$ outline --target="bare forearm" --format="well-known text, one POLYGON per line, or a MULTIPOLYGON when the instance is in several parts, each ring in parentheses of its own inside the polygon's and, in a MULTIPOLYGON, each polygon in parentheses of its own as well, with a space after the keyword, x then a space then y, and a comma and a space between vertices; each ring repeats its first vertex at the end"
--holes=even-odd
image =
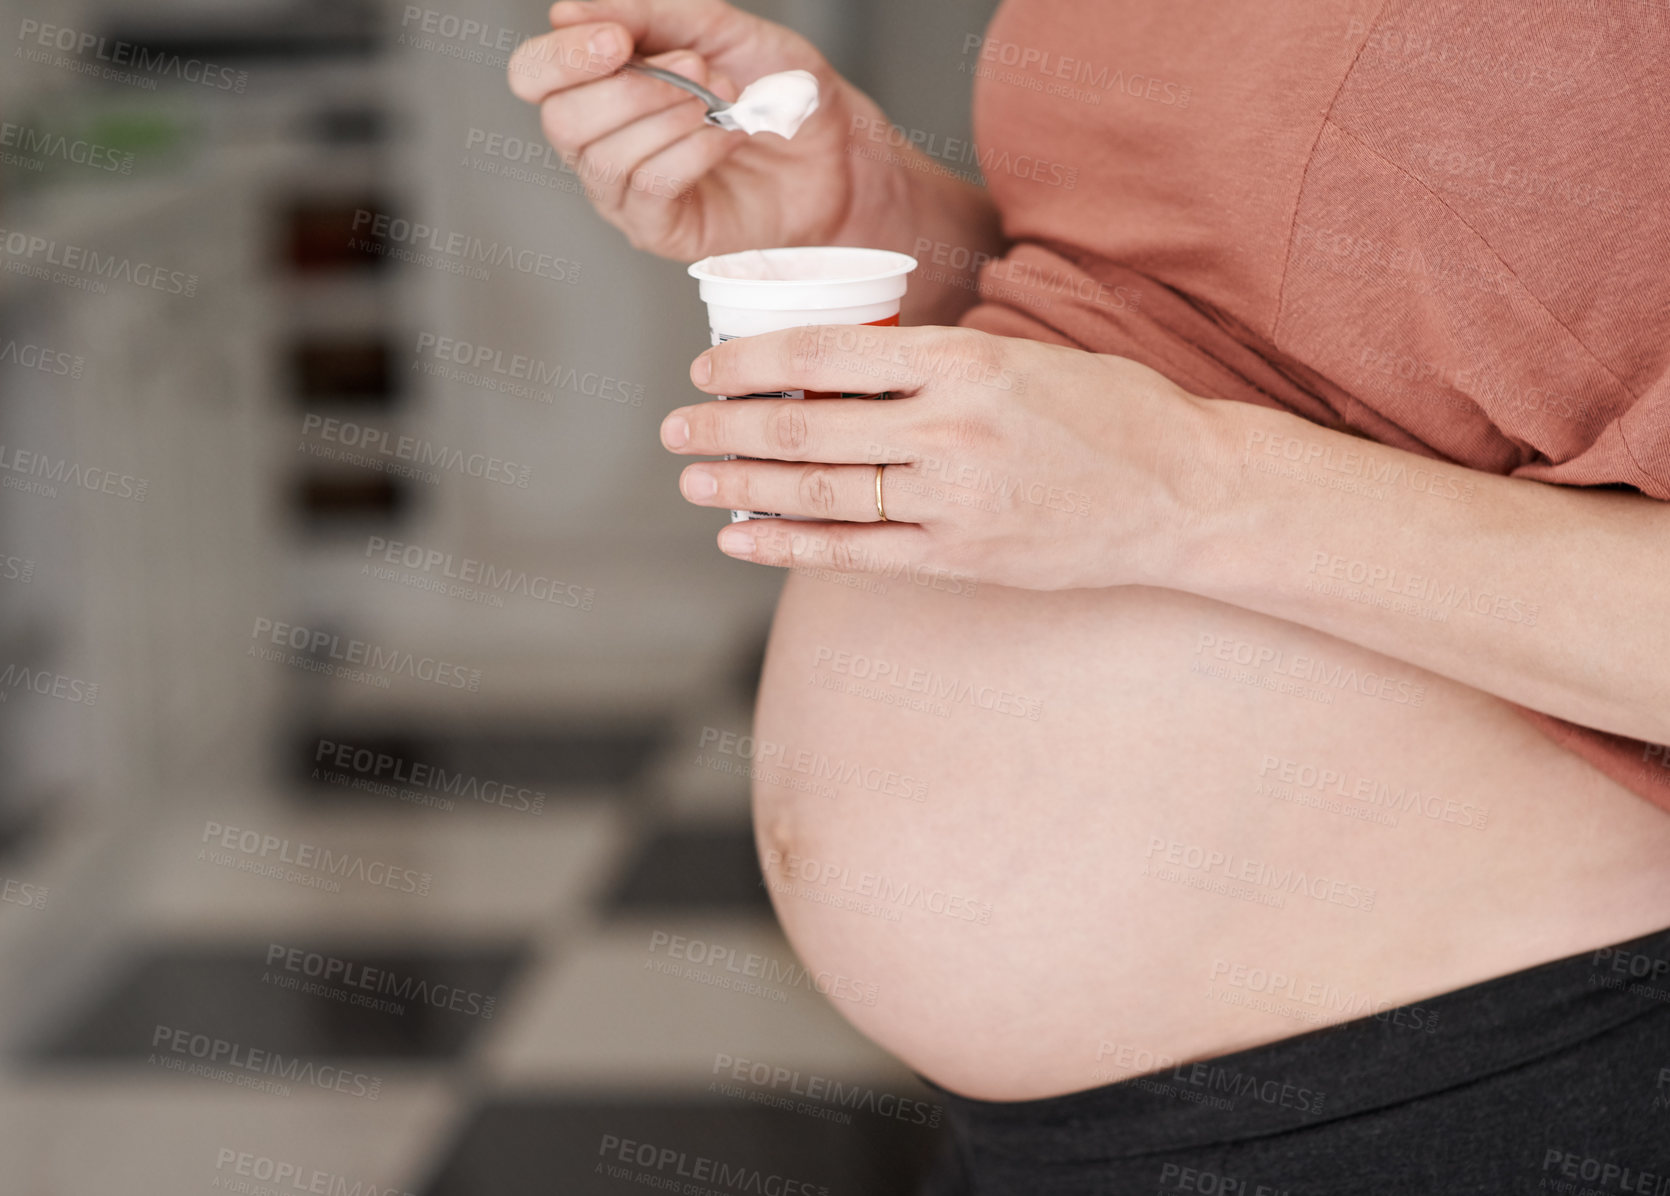
POLYGON ((1187 537, 1178 588, 1307 625, 1522 704, 1578 723, 1653 742, 1670 742, 1670 506, 1636 494, 1559 487, 1471 471, 1318 427, 1292 415, 1248 405, 1207 400, 1210 444, 1201 466, 1223 474, 1210 510, 1187 537))
POLYGON ((837 243, 866 245, 911 254, 922 261, 903 303, 902 322, 907 325, 954 325, 961 314, 978 301, 977 278, 980 264, 1001 255, 1005 244, 996 207, 985 189, 951 176, 912 146, 896 149, 856 138, 848 148, 853 154, 882 156, 874 162, 873 181, 838 235, 837 243))

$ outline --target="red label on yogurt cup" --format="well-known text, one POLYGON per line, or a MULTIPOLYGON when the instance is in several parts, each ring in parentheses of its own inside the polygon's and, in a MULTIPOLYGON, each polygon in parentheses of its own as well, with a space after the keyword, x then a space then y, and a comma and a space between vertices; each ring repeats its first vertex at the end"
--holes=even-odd
MULTIPOLYGON (((762 392, 733 396, 718 396, 725 399, 750 398, 879 398, 884 396, 876 394, 791 390, 772 392, 762 392)), ((862 325, 851 325, 851 327, 897 327, 900 323, 900 317, 896 314, 881 320, 868 322, 862 325)), ((714 344, 742 338, 731 334, 714 333, 714 344)))

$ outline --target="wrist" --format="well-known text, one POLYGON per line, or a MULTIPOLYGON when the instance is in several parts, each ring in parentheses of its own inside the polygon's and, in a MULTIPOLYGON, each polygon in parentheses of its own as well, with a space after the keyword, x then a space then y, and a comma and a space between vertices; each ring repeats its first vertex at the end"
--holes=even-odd
POLYGON ((1162 476, 1167 505, 1151 584, 1214 598, 1226 598, 1247 575, 1246 558, 1267 540, 1267 529, 1262 527, 1263 499, 1242 468, 1247 434, 1265 410, 1243 402, 1204 398, 1178 390, 1177 396, 1168 396, 1166 422, 1160 438, 1167 448, 1162 476))
POLYGON ((843 79, 839 83, 839 99, 832 106, 832 116, 839 122, 841 147, 847 180, 848 202, 828 236, 828 243, 905 251, 909 248, 904 216, 910 202, 910 181, 896 165, 902 155, 888 146, 884 136, 892 125, 873 100, 843 79))
POLYGON ((905 323, 953 324, 964 309, 978 301, 977 275, 982 264, 1001 255, 1004 244, 998 212, 986 189, 952 175, 913 145, 894 137, 894 126, 869 98, 845 83, 848 98, 838 113, 846 125, 845 146, 851 199, 829 242, 892 250, 918 257, 922 268, 912 279, 905 303, 905 323))

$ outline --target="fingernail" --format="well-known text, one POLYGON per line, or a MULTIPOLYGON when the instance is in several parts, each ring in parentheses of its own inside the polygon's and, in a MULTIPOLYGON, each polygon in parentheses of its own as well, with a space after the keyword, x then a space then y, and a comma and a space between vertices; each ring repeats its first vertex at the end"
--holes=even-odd
POLYGON ((692 364, 690 373, 693 381, 698 387, 707 385, 711 380, 713 371, 710 352, 703 352, 692 364))
POLYGON ((689 499, 696 500, 707 499, 716 495, 718 488, 717 478, 711 472, 701 469, 691 469, 684 476, 684 492, 689 499))
POLYGON ((620 31, 612 27, 599 30, 590 37, 588 47, 592 54, 600 58, 611 58, 622 50, 620 31))
POLYGON ((674 415, 667 418, 663 423, 661 432, 664 445, 671 449, 681 448, 688 444, 690 437, 690 430, 687 420, 681 416, 674 415))
POLYGON ((751 532, 742 527, 733 525, 721 531, 718 542, 721 551, 728 555, 742 557, 750 555, 754 548, 754 538, 751 532))

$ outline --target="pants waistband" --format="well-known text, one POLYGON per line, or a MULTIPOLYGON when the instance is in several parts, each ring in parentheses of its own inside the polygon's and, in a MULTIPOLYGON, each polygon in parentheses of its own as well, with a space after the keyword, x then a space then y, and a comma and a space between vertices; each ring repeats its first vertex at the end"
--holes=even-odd
POLYGON ((989 1102, 958 1096, 926 1081, 946 1103, 951 1117, 988 1152, 1062 1163, 1124 1158, 1261 1136, 1371 1112, 1501 1072, 1591 1038, 1648 1013, 1670 1009, 1670 928, 1619 944, 1560 959, 1394 1009, 1212 1059, 1189 1063, 1090 1090, 1031 1101, 989 1102))

